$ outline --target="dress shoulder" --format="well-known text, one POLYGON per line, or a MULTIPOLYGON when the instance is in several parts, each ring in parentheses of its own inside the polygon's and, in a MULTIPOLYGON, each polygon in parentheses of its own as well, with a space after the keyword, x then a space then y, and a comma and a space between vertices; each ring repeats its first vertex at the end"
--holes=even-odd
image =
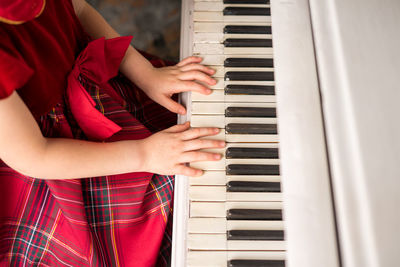
POLYGON ((24 86, 29 80, 32 76, 34 72, 32 68, 28 66, 23 58, 18 51, 4 32, 3 33, 0 28, 0 33, 2 36, 0 43, 0 99, 6 98, 11 95, 13 91, 18 89, 24 86))

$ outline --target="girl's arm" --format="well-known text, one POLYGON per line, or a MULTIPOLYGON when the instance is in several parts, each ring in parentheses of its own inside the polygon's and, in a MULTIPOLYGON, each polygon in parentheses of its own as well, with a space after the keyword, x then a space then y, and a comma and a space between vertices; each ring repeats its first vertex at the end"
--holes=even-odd
POLYGON ((100 176, 132 172, 146 171, 164 174, 175 174, 180 173, 191 176, 201 175, 202 171, 190 168, 181 163, 202 160, 218 160, 221 155, 195 151, 199 149, 210 147, 223 147, 224 143, 208 140, 198 140, 199 137, 217 134, 217 129, 210 128, 194 129, 188 130, 188 125, 177 125, 143 140, 131 140, 108 143, 100 143, 70 139, 52 138, 44 138, 36 122, 28 109, 15 91, 10 97, 0 100, 0 158, 12 168, 25 175, 46 179, 65 179, 100 176))
MULTIPOLYGON (((195 91, 204 94, 209 94, 212 92, 206 85, 213 85, 217 82, 209 76, 216 72, 212 69, 199 64, 203 60, 198 57, 190 57, 183 60, 175 66, 160 68, 154 68, 137 50, 130 46, 121 64, 120 69, 122 73, 142 89, 151 99, 173 112, 181 114, 186 114, 185 108, 171 99, 171 95, 186 91, 195 91)), ((96 10, 83 0, 72 0, 75 11, 82 25, 89 35, 95 38, 105 37, 107 39, 120 36, 104 19, 96 10)))

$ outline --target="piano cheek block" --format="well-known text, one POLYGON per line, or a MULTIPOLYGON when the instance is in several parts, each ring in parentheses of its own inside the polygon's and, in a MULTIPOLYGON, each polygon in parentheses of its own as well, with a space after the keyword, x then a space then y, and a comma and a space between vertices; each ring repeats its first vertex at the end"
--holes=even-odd
POLYGON ((227 266, 230 267, 285 267, 285 262, 282 260, 229 260, 227 266))

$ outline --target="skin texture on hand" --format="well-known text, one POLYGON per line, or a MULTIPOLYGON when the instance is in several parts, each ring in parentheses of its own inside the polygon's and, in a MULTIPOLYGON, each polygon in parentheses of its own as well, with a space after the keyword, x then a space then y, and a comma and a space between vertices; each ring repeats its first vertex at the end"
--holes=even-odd
POLYGON ((193 56, 184 59, 176 65, 174 66, 159 68, 154 68, 147 73, 148 77, 141 85, 142 90, 154 101, 165 107, 172 112, 185 115, 186 111, 184 107, 173 100, 171 98, 173 94, 190 91, 197 92, 203 94, 209 94, 212 92, 208 87, 216 84, 216 80, 211 77, 216 71, 201 64, 202 58, 193 56))
POLYGON ((216 135, 220 130, 217 128, 190 128, 189 122, 174 126, 163 131, 157 133, 143 140, 144 161, 143 166, 146 171, 167 175, 178 174, 182 174, 188 176, 199 176, 203 174, 203 171, 185 165, 185 163, 200 161, 216 161, 222 159, 220 154, 201 151, 197 150, 211 148, 221 148, 225 147, 225 142, 216 140, 200 139, 199 138, 216 135))

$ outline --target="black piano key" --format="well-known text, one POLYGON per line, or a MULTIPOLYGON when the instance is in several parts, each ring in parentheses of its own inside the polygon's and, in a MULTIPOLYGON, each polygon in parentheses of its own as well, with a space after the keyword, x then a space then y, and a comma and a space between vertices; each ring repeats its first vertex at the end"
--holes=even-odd
POLYGON ((277 209, 229 209, 226 216, 227 220, 282 220, 282 211, 277 209))
POLYGON ((228 95, 275 95, 275 91, 274 86, 251 85, 227 85, 225 88, 225 94, 228 95))
POLYGON ((267 241, 265 240, 274 241, 280 241, 284 240, 284 232, 281 230, 229 230, 231 231, 227 231, 227 240, 262 240, 267 241))
POLYGON ((226 188, 227 192, 281 192, 280 182, 258 182, 236 181, 231 181, 227 183, 226 188))
POLYGON ((225 111, 225 117, 266 117, 275 118, 276 116, 276 108, 270 108, 250 107, 227 107, 225 111))
POLYGON ((261 71, 251 71, 253 72, 247 71, 249 72, 243 71, 229 71, 225 73, 225 80, 228 81, 274 81, 274 74, 273 72, 261 71))
POLYGON ((272 68, 273 66, 273 59, 267 58, 226 58, 224 62, 224 67, 268 67, 272 68))
POLYGON ((229 260, 227 264, 228 267, 285 267, 285 261, 283 260, 229 260))
POLYGON ((226 4, 269 4, 270 2, 270 0, 224 0, 223 3, 226 4))
POLYGON ((272 41, 271 39, 251 38, 246 38, 248 39, 242 38, 227 38, 223 43, 225 47, 272 47, 272 41))
POLYGON ((270 16, 270 8, 266 8, 248 7, 225 7, 223 11, 223 15, 228 16, 228 15, 245 16, 270 16))
POLYGON ((271 26, 254 26, 234 25, 226 25, 224 28, 224 33, 227 34, 270 34, 272 33, 271 28, 271 26))
POLYGON ((277 125, 275 124, 254 124, 234 123, 230 123, 226 125, 225 130, 228 134, 277 134, 277 125))
POLYGON ((279 157, 278 148, 264 148, 242 147, 230 147, 226 149, 226 151, 225 155, 227 159, 241 159, 261 158, 266 159, 278 159, 279 157))
POLYGON ((279 175, 280 173, 279 169, 279 165, 268 165, 248 164, 230 164, 226 166, 226 175, 279 175))

